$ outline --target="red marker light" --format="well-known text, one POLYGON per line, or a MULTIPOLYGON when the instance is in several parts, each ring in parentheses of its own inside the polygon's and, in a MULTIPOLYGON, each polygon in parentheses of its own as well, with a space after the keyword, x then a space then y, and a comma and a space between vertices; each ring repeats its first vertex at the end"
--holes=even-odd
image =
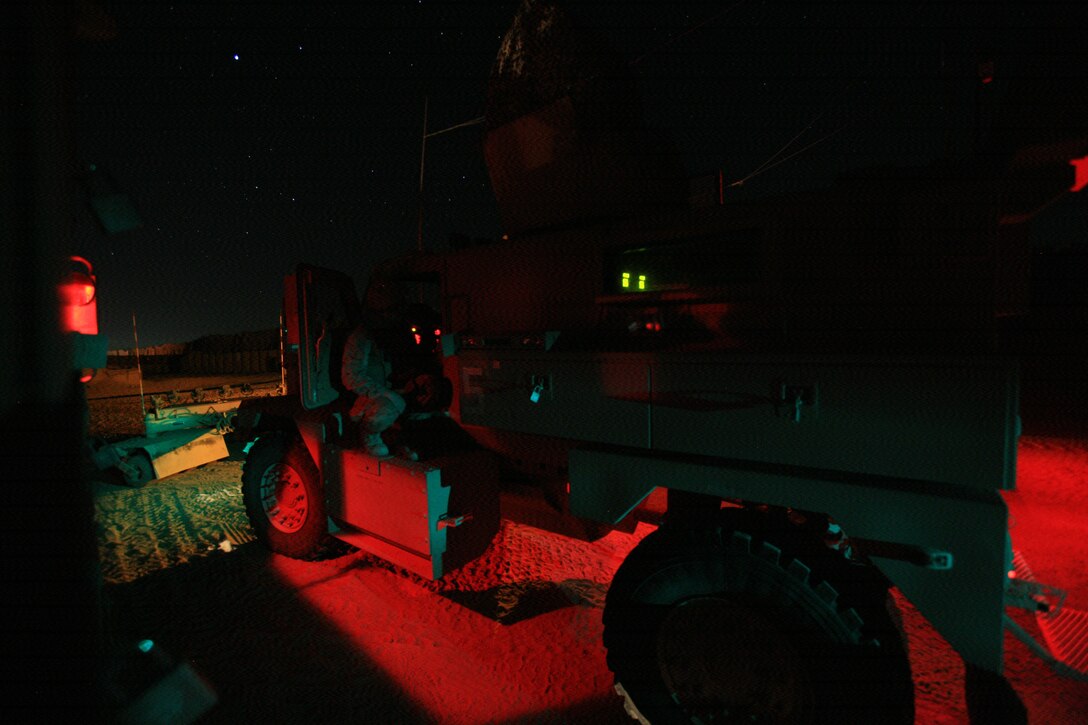
POLYGON ((434 330, 434 334, 437 338, 438 337, 441 335, 441 330, 437 328, 434 330))
POLYGON ((1070 165, 1074 166, 1075 172, 1075 179, 1073 185, 1070 189, 1071 192, 1077 192, 1088 186, 1088 155, 1082 158, 1069 160, 1070 165))
POLYGON ((86 269, 73 269, 65 278, 58 287, 61 309, 61 325, 66 332, 76 332, 87 335, 97 335, 98 331, 95 278, 90 262, 80 257, 71 257, 70 262, 86 269))
POLYGON ((980 61, 978 65, 978 76, 982 84, 989 84, 994 80, 995 64, 993 60, 980 61))
POLYGON ((60 284, 60 294, 64 304, 72 306, 83 306, 88 304, 94 300, 95 288, 93 284, 82 281, 87 277, 80 273, 73 272, 64 283, 60 284))
MULTIPOLYGON (((417 333, 414 336, 416 346, 421 344, 421 335, 417 333)), ((413 330, 415 329, 414 327, 413 330)))

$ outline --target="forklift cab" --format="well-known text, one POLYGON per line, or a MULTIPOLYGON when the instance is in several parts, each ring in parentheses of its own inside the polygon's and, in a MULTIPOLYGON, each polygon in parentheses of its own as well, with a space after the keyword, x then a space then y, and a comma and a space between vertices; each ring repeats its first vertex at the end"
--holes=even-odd
POLYGON ((285 287, 285 305, 287 344, 297 349, 298 377, 300 401, 305 410, 320 410, 339 400, 344 401, 351 394, 341 386, 339 366, 344 343, 351 331, 362 319, 362 311, 353 281, 343 273, 307 265, 299 265, 294 275, 288 276, 285 287))
POLYGON ((340 272, 301 264, 284 289, 288 345, 297 348, 299 397, 303 408, 295 420, 302 438, 320 473, 331 535, 426 578, 436 579, 482 554, 499 528, 498 468, 492 454, 484 450, 447 415, 434 416, 433 425, 421 427, 422 433, 440 439, 439 445, 418 447, 434 452, 418 462, 396 457, 376 458, 362 450, 347 415, 354 398, 340 383, 340 359, 347 336, 362 319, 362 309, 352 280, 340 272))

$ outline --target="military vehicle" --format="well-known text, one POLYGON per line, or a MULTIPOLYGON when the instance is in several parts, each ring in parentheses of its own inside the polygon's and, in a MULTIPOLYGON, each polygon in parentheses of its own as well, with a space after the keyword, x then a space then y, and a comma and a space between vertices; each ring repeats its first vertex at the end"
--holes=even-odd
POLYGON ((911 672, 889 587, 897 587, 966 661, 972 718, 993 723, 1014 715, 1018 702, 1001 675, 1006 627, 1065 675, 1085 675, 1082 614, 1061 606, 1061 592, 1036 582, 1012 548, 1003 491, 1016 486, 1019 368, 1009 340, 1027 303, 1027 228, 1037 211, 1074 188, 1074 166, 1088 150, 1083 116, 1048 137, 1007 136, 983 157, 845 176, 832 188, 743 203, 690 204, 664 142, 640 125, 614 123, 607 64, 533 53, 543 28, 560 27, 553 5, 526 2, 504 42, 491 81, 484 151, 508 239, 436 253, 416 252, 376 265, 369 284, 398 284, 440 314, 437 325, 414 326, 415 344, 430 351, 455 390, 448 414, 406 419, 401 431, 423 456, 374 458, 361 451, 346 412, 351 397, 338 382, 338 345, 364 313, 350 276, 302 264, 285 280, 284 299, 289 394, 235 419, 255 437, 242 474, 246 509, 261 541, 289 557, 314 557, 332 535, 426 578, 437 578, 481 553, 498 527, 497 493, 504 477, 536 480, 558 507, 580 519, 618 526, 655 491, 668 491, 661 525, 633 550, 613 577, 604 612, 604 646, 629 714, 643 722, 914 722, 911 672), (1039 644, 1005 612, 1012 605, 1035 611, 1047 642, 1039 644))

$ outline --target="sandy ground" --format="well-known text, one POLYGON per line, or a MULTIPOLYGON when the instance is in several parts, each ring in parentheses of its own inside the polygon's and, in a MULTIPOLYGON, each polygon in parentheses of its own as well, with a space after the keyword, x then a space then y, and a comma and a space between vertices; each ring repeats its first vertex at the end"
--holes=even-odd
MULTIPOLYGON (((240 491, 241 452, 233 446, 231 457, 133 489, 103 479, 95 485, 106 629, 115 642, 147 638, 176 660, 188 662, 215 690, 219 702, 199 720, 203 723, 275 722, 444 723, 630 723, 614 693, 600 638, 603 600, 613 571, 652 525, 644 522, 631 534, 615 532, 591 543, 544 530, 555 524, 547 505, 524 493, 503 493, 504 516, 535 519, 536 526, 507 519, 486 555, 440 582, 427 582, 357 551, 306 564, 271 554, 255 542, 242 507, 240 491)), ((1026 555, 1039 579, 1069 590, 1068 606, 1088 608, 1088 437, 1037 437, 1028 429, 1020 447, 1019 488, 1006 496, 1013 518, 1014 545, 1026 555)), ((917 723, 967 723, 961 662, 939 635, 900 596, 916 685, 917 723)), ((1032 724, 1088 723, 1088 685, 1055 676, 1010 635, 1006 636, 1007 676, 1028 707, 1032 724)), ((131 374, 102 375, 89 388, 91 434, 108 439, 140 433, 139 407, 132 398, 109 397, 131 391, 131 374)), ((145 380, 146 390, 216 388, 242 379, 145 380)), ((1037 634, 1032 616, 1016 613, 1016 620, 1037 634)))

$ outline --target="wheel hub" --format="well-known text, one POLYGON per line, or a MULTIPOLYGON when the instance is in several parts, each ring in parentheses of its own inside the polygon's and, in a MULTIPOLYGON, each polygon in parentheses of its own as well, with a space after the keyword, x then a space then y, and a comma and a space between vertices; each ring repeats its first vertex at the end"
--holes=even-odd
POLYGON ((263 510, 272 526, 281 531, 291 533, 299 530, 306 521, 308 509, 308 499, 306 489, 301 476, 293 467, 284 463, 277 463, 266 470, 261 480, 261 501, 263 510))
POLYGON ((690 599, 675 607, 663 621, 657 643, 657 657, 662 678, 670 693, 684 711, 695 720, 706 722, 787 722, 804 721, 811 710, 813 696, 799 652, 786 634, 755 608, 739 604, 721 596, 690 599))

